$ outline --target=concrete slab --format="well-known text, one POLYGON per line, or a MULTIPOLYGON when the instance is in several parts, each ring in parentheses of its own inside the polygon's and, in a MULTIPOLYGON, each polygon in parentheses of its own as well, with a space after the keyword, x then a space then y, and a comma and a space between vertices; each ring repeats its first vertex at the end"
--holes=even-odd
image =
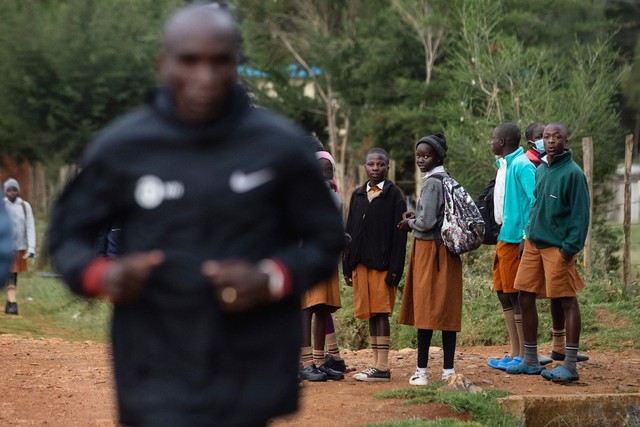
POLYGON ((601 394, 577 396, 573 395, 556 395, 544 396, 540 395, 524 396, 509 396, 498 400, 502 408, 513 416, 519 426, 528 427, 580 426, 633 427, 640 427, 640 393, 631 393, 627 394, 601 394))

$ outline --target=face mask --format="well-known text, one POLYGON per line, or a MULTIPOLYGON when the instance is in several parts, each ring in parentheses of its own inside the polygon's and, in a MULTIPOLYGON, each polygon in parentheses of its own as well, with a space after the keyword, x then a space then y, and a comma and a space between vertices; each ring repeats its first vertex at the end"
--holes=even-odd
POLYGON ((536 151, 537 151, 540 153, 544 152, 544 144, 543 139, 540 139, 535 142, 536 147, 536 151))

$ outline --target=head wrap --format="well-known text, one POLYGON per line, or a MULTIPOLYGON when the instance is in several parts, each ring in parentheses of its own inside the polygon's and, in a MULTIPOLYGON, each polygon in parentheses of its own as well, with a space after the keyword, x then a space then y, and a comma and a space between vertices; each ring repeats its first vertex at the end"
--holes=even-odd
POLYGON ((18 191, 19 194, 20 192, 20 186, 17 180, 13 178, 10 178, 4 182, 4 191, 5 195, 7 191, 10 187, 15 187, 18 191))
POLYGON ((420 138, 416 144, 416 149, 419 144, 424 143, 431 145, 438 155, 441 161, 445 161, 447 150, 448 149, 445 137, 442 133, 438 133, 420 138))
POLYGON ((317 159, 325 159, 329 161, 331 163, 334 175, 333 179, 331 181, 335 186, 335 190, 338 194, 339 192, 338 186, 337 184, 337 180, 335 177, 336 168, 336 164, 334 159, 330 153, 326 151, 319 151, 315 153, 317 159))
POLYGON ((330 153, 326 151, 319 151, 315 153, 317 159, 324 159, 328 160, 331 164, 333 169, 334 174, 336 170, 336 164, 334 159, 330 153))

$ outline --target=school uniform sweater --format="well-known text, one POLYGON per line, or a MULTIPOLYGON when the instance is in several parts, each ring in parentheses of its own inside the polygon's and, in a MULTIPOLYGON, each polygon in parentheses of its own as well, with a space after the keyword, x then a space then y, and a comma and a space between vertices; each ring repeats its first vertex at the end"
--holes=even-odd
POLYGON ((350 277, 357 264, 361 264, 370 269, 381 271, 388 271, 385 281, 388 285, 397 286, 402 276, 406 252, 406 233, 402 232, 397 228, 397 224, 402 220, 402 214, 407 211, 403 193, 393 182, 386 180, 380 194, 369 202, 367 195, 367 183, 357 189, 352 193, 346 227, 346 231, 351 237, 347 255, 343 260, 343 275, 350 277))
POLYGON ((223 115, 213 122, 197 125, 185 122, 179 117, 169 92, 159 89, 150 105, 125 116, 101 132, 85 153, 82 171, 62 194, 53 210, 48 234, 54 265, 74 292, 83 294, 82 277, 85 268, 93 261, 95 236, 108 224, 121 224, 121 255, 159 249, 166 255, 163 264, 152 272, 138 302, 114 305, 112 337, 120 419, 121 423, 153 425, 167 412, 183 418, 166 421, 176 425, 254 425, 297 409, 297 379, 300 338, 300 293, 329 276, 335 267, 344 240, 340 215, 332 201, 304 133, 291 123, 265 109, 252 108, 243 89, 237 86, 223 115), (224 313, 212 294, 212 284, 200 272, 204 260, 238 259, 253 262, 273 257, 286 266, 293 282, 293 294, 277 303, 267 304, 239 314, 224 313))
POLYGON ((505 194, 503 208, 503 223, 497 240, 509 243, 521 243, 524 233, 524 229, 529 219, 529 211, 535 200, 533 193, 535 185, 535 167, 529 160, 523 150, 521 146, 518 149, 504 158, 507 165, 505 183, 505 194))
POLYGON ((586 178, 582 170, 572 158, 572 152, 569 148, 555 156, 551 165, 548 164, 546 154, 541 156, 541 164, 536 170, 536 183, 534 191, 535 202, 530 210, 530 220, 526 230, 526 235, 533 245, 540 249, 551 247, 559 247, 562 254, 568 257, 575 255, 583 248, 588 230, 590 198, 586 178))
POLYGON ((35 253, 36 247, 36 238, 35 223, 32 209, 29 203, 18 197, 13 203, 5 197, 4 200, 5 207, 10 218, 11 218, 14 240, 15 250, 24 250, 30 253, 35 253))

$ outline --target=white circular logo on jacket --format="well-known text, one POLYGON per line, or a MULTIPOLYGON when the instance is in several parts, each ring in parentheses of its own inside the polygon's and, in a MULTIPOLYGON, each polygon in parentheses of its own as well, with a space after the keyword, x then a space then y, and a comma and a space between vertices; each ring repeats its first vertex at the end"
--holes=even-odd
POLYGON ((153 175, 145 175, 137 180, 134 196, 136 201, 142 208, 149 209, 153 209, 159 206, 163 201, 165 197, 165 185, 161 179, 153 175))

